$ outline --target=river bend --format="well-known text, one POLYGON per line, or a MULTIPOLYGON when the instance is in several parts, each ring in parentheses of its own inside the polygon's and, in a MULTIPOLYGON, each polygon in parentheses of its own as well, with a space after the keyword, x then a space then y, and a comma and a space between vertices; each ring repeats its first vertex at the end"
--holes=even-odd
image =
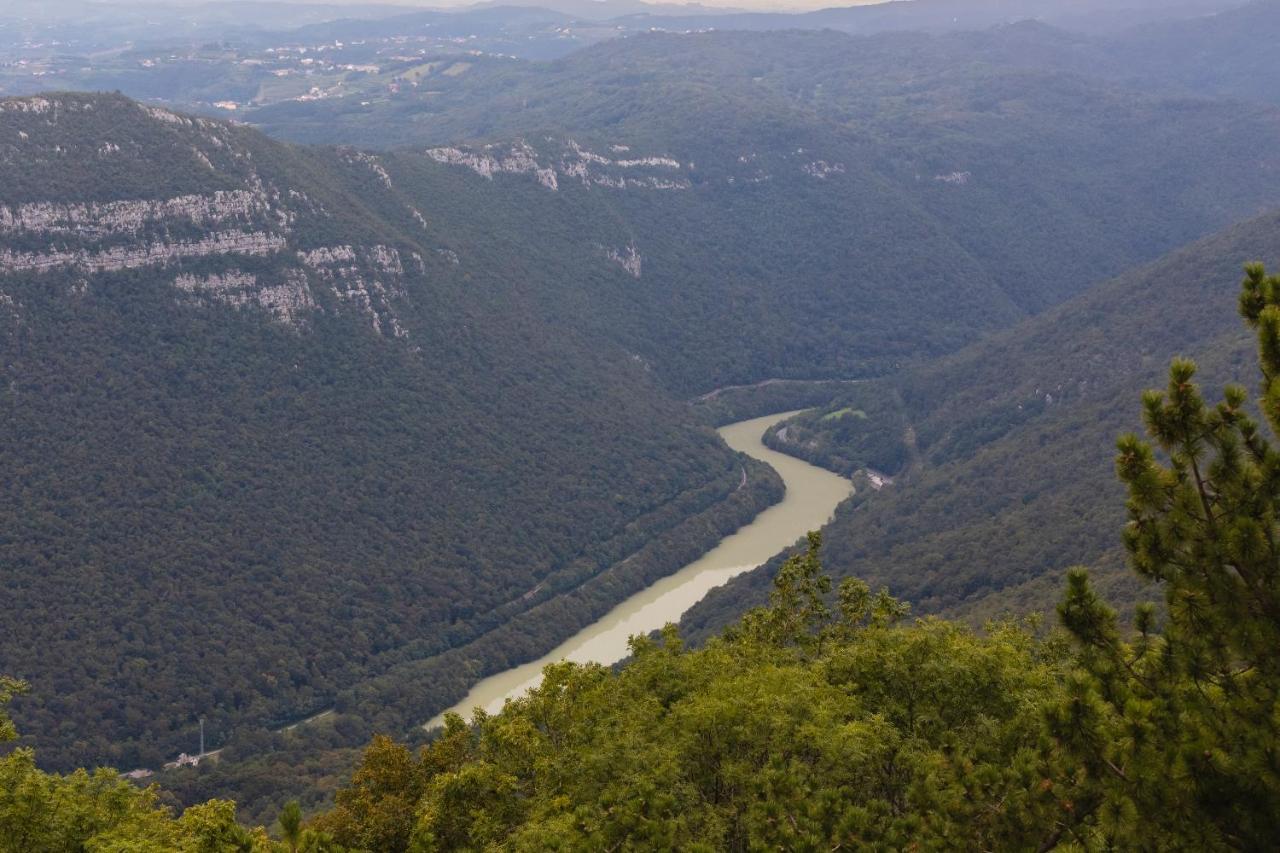
MULTIPOLYGON (((850 480, 763 446, 762 437, 769 427, 797 413, 789 411, 724 426, 718 431, 730 447, 773 466, 787 486, 783 500, 758 514, 751 522, 725 538, 697 560, 623 601, 598 621, 586 627, 540 659, 483 679, 451 711, 468 717, 477 706, 495 714, 509 697, 520 695, 540 683, 544 666, 563 660, 612 664, 627 656, 630 636, 649 633, 679 618, 712 589, 757 566, 830 519, 836 506, 853 492, 850 480)), ((428 729, 442 724, 443 713, 425 725, 428 729)))

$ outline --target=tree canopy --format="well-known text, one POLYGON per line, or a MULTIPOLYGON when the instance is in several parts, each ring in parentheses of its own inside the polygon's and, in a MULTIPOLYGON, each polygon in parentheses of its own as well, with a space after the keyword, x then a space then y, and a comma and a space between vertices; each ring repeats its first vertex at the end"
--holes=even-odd
MULTIPOLYGON (((137 790, 106 769, 57 776, 37 770, 29 748, 0 759, 0 850, 339 851, 686 849, 690 850, 815 849, 1262 850, 1280 841, 1280 666, 1274 653, 1280 633, 1279 450, 1251 414, 1247 391, 1234 385, 1211 407, 1194 383, 1195 364, 1180 358, 1171 364, 1168 387, 1142 398, 1149 441, 1129 434, 1119 439, 1116 469, 1129 494, 1123 540, 1136 573, 1160 585, 1165 603, 1140 606, 1127 630, 1080 569, 1071 571, 1058 613, 1062 629, 1045 632, 1036 620, 990 623, 982 630, 934 617, 909 621, 907 605, 852 578, 831 589, 817 532, 777 572, 769 601, 700 649, 688 648, 672 625, 656 637, 633 637, 631 659, 619 668, 565 662, 547 667, 543 684, 491 715, 478 710, 470 723, 451 713, 440 736, 418 751, 377 736, 331 810, 305 821, 294 803, 280 815, 281 842, 236 824, 234 803, 213 800, 175 815, 158 804, 158 789, 137 790)), ((1247 268, 1240 308, 1258 340, 1262 378, 1259 406, 1273 433, 1280 425, 1280 280, 1256 265, 1247 268)), ((0 739, 15 737, 2 706, 24 685, 0 679, 0 739)))

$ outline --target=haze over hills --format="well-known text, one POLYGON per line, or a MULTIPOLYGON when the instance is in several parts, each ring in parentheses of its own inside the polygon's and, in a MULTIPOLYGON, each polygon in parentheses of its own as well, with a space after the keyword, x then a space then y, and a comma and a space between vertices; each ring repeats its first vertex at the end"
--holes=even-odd
MULTIPOLYGON (((1212 78, 1231 68, 1235 84, 1265 95, 1270 86, 1251 82, 1239 65, 1252 39, 1274 30, 1274 0, 1189 0, 1185 3, 1082 4, 1057 0, 902 0, 891 3, 830 8, 803 14, 711 12, 702 7, 604 3, 523 5, 491 4, 413 11, 403 7, 296 6, 276 3, 150 7, 91 4, 65 13, 0 10, 0 93, 25 94, 52 89, 120 90, 131 97, 159 100, 172 107, 204 110, 253 109, 278 103, 348 100, 355 104, 409 98, 419 86, 427 97, 454 81, 435 77, 432 64, 445 57, 545 60, 559 58, 596 43, 652 32, 835 30, 862 37, 910 31, 936 35, 979 32, 1033 22, 1089 36, 1064 54, 1055 45, 1026 46, 1019 57, 1025 66, 1089 72, 1145 73, 1144 85, 1165 88, 1174 80, 1200 74, 1212 78), (1200 24, 1215 32, 1219 44, 1206 50, 1195 48, 1200 24)), ((1265 80, 1275 80, 1274 62, 1261 56, 1250 67, 1265 80)), ((894 72, 893 61, 872 67, 871 79, 894 72)), ((971 61, 999 61, 1000 48, 991 55, 976 53, 971 61)), ((946 41, 929 46, 948 52, 946 41)))

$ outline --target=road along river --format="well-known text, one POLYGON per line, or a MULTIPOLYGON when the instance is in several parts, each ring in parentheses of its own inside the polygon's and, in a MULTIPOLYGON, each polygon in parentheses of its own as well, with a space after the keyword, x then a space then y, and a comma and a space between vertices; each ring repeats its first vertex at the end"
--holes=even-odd
MULTIPOLYGON (((519 696, 540 682, 543 667, 560 660, 612 664, 628 656, 628 639, 635 634, 647 634, 675 621, 712 589, 760 565, 810 531, 819 528, 830 519, 836 506, 853 492, 850 480, 765 447, 761 440, 767 428, 797 413, 789 411, 722 427, 719 432, 730 447, 773 466, 787 486, 784 499, 723 540, 699 559, 622 602, 598 621, 580 631, 543 658, 481 680, 451 711, 467 716, 478 706, 493 714, 500 710, 508 697, 519 696)), ((426 724, 426 728, 438 727, 443 721, 443 713, 426 724)))

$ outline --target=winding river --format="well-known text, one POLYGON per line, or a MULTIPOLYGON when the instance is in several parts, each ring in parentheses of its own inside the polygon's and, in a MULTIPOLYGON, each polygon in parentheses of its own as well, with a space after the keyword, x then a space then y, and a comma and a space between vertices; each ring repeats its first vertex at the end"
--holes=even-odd
MULTIPOLYGON (((787 486, 784 500, 760 513, 753 521, 727 537, 700 558, 622 602, 602 618, 574 635, 543 658, 481 680, 451 711, 467 716, 478 706, 491 713, 499 711, 507 698, 519 695, 540 683, 542 670, 547 664, 563 660, 612 664, 627 656, 629 636, 651 632, 677 620, 710 590, 759 565, 809 532, 827 523, 838 504, 852 493, 851 481, 764 446, 761 439, 769 427, 797 413, 787 412, 732 424, 718 430, 730 447, 771 465, 787 486)), ((443 713, 426 724, 428 729, 442 724, 443 713)))

